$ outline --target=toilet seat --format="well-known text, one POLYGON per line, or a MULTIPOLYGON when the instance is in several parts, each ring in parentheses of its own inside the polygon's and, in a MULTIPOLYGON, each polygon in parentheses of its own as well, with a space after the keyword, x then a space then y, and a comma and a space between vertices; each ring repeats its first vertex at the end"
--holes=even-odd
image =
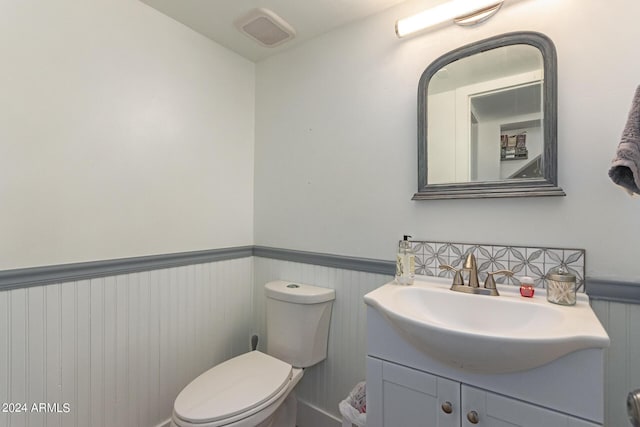
POLYGON ((190 424, 205 424, 209 426, 221 426, 229 424, 250 416, 266 408, 288 391, 292 375, 292 367, 287 363, 258 351, 253 351, 236 357, 212 368, 199 376, 183 389, 176 399, 174 406, 174 416, 190 424))

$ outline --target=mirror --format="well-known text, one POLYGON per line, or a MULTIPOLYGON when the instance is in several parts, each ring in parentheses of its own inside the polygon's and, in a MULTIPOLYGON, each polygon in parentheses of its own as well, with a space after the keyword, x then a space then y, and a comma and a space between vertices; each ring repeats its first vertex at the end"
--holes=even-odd
POLYGON ((541 196, 565 196, 563 190, 557 186, 557 76, 555 47, 549 38, 539 33, 529 32, 518 32, 501 35, 462 47, 440 57, 427 68, 420 79, 418 94, 418 168, 419 186, 413 200, 436 199, 541 196))

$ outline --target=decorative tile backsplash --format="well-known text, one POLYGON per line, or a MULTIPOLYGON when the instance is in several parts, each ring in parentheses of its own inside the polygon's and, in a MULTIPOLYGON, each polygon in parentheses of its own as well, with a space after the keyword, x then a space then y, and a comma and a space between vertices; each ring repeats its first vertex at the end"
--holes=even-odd
POLYGON ((479 279, 484 280, 489 272, 502 269, 507 269, 514 272, 514 278, 509 278, 502 276, 496 277, 496 283, 519 285, 518 276, 528 276, 534 279, 536 287, 546 288, 546 275, 554 268, 562 266, 577 277, 578 290, 584 293, 585 261, 585 249, 531 247, 457 243, 445 242, 411 241, 412 247, 416 255, 416 274, 443 277, 453 277, 453 272, 439 269, 441 264, 448 264, 456 268, 461 268, 468 254, 473 252, 477 261, 479 279))

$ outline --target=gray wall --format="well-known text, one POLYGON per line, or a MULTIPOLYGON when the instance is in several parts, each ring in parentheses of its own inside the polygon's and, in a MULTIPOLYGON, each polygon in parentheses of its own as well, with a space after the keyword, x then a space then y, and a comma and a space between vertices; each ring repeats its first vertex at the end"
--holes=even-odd
POLYGON ((0 270, 245 245, 253 243, 253 170, 254 64, 218 45, 137 0, 60 0, 0 1, 0 36, 3 65, 0 69, 0 237, 0 270))
MULTIPOLYGON (((394 259, 398 238, 407 233, 420 240, 586 248, 586 277, 638 282, 639 278, 636 255, 640 232, 637 222, 640 204, 609 180, 607 172, 615 152, 640 75, 640 58, 635 57, 639 1, 551 0, 508 2, 492 20, 473 28, 450 27, 399 41, 393 33, 394 21, 429 5, 427 1, 412 1, 331 32, 257 64, 256 99, 255 244, 276 247, 388 260, 394 259), (558 55, 558 156, 559 182, 568 196, 559 198, 411 202, 417 187, 416 149, 416 105, 418 78, 434 59, 456 47, 502 33, 529 29, 547 34, 555 43, 558 55)), ((635 363, 640 353, 640 337, 631 327, 639 316, 640 306, 596 301, 594 307, 613 340, 607 363, 607 426, 626 426, 624 402, 627 391, 640 386, 635 363)), ((335 414, 337 401, 349 388, 336 372, 321 371, 317 389, 303 379, 301 396, 335 414)), ((365 326, 336 320, 336 330, 350 330, 353 337, 362 334, 365 326)), ((361 310, 359 295, 346 294, 352 310, 361 310)), ((359 376, 344 370, 345 378, 353 382, 359 376)), ((349 366, 361 369, 359 354, 349 366)), ((268 277, 275 277, 281 271, 277 265, 268 277)), ((261 264, 256 264, 256 278, 260 277, 261 264)), ((285 277, 296 281, 303 274, 285 277)))
POLYGON ((587 276, 633 281, 639 277, 634 251, 640 236, 638 199, 633 199, 609 180, 607 173, 625 123, 634 90, 640 82, 640 58, 629 53, 635 51, 640 2, 624 0, 601 1, 593 0, 526 0, 508 3, 489 21, 472 29, 450 26, 408 39, 396 39, 393 30, 395 20, 423 7, 429 1, 412 1, 339 29, 257 64, 256 89, 255 244, 260 245, 382 259, 393 259, 397 240, 406 233, 419 240, 585 248, 587 252, 587 276), (559 98, 558 155, 559 183, 567 193, 566 197, 521 199, 410 201, 417 188, 416 145, 416 104, 418 79, 425 68, 439 56, 459 46, 502 33, 527 29, 547 34, 555 43, 558 55, 559 98))

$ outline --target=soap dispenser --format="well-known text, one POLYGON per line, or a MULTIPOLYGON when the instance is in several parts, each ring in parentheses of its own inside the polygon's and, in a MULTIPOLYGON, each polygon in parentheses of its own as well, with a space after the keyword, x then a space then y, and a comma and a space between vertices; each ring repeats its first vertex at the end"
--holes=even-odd
POLYGON ((396 262, 396 270, 395 283, 401 285, 413 285, 415 274, 415 255, 410 242, 408 239, 412 236, 404 235, 403 240, 399 242, 399 245, 396 262))

